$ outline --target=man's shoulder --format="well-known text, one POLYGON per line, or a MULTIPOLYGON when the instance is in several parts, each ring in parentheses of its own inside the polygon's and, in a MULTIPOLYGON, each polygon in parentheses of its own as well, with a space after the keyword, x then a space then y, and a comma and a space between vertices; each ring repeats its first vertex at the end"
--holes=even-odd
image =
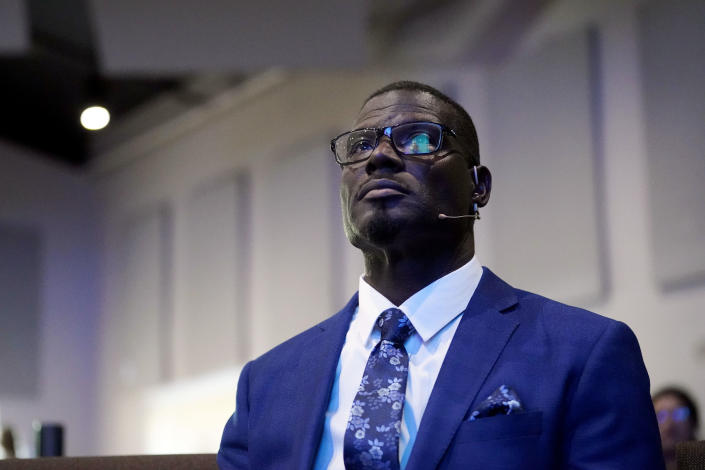
POLYGON ((573 357, 580 361, 585 360, 598 345, 613 347, 620 350, 627 348, 639 351, 638 342, 632 330, 623 322, 596 313, 583 308, 573 306, 547 298, 537 294, 525 291, 517 290, 517 297, 519 298, 518 315, 523 324, 543 338, 542 344, 552 349, 555 353, 564 354, 566 358, 573 357))
POLYGON ((546 320, 557 326, 567 325, 589 327, 606 328, 609 324, 618 322, 618 321, 603 315, 594 312, 584 308, 564 303, 560 301, 549 298, 539 294, 519 289, 514 289, 518 299, 521 310, 527 314, 546 320))
MULTIPOLYGON (((579 341, 583 339, 587 341, 594 341, 609 330, 631 333, 629 327, 622 322, 577 306, 570 305, 544 296, 539 294, 516 288, 497 278, 516 298, 516 303, 509 309, 519 322, 530 325, 534 324, 545 334, 568 341, 579 341)), ((491 271, 490 275, 496 277, 491 271)))

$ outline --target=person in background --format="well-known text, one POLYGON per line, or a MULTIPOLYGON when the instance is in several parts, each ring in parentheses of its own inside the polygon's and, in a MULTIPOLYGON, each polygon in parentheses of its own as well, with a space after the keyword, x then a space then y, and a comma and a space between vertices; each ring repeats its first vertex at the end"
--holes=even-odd
POLYGON ((657 417, 661 439, 664 458, 666 462, 667 470, 676 470, 676 445, 681 442, 696 440, 696 435, 699 424, 698 410, 692 398, 683 390, 677 387, 666 387, 654 394, 652 399, 657 417))

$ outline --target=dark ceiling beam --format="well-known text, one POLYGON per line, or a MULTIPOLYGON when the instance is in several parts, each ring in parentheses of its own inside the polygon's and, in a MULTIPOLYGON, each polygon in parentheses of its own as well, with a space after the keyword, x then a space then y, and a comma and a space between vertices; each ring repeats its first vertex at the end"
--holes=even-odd
POLYGON ((29 54, 33 53, 52 58, 62 62, 68 66, 72 66, 83 70, 93 72, 97 66, 96 54, 91 46, 79 45, 54 35, 50 32, 33 30, 32 35, 32 44, 29 54))

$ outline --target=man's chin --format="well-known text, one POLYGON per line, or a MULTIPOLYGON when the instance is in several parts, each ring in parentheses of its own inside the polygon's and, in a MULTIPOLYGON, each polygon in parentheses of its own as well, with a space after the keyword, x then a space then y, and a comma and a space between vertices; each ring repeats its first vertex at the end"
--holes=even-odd
POLYGON ((392 217, 388 214, 379 213, 359 223, 351 224, 346 227, 346 233, 352 245, 365 251, 365 248, 378 248, 393 244, 405 224, 399 219, 392 217))
POLYGON ((364 234, 371 243, 378 246, 390 244, 394 242, 401 230, 404 224, 400 220, 389 217, 376 217, 369 221, 364 231, 364 234))

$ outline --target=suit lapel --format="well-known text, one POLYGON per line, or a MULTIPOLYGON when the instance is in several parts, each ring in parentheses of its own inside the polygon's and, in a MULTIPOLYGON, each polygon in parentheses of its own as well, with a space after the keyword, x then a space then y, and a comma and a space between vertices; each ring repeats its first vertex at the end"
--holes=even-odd
POLYGON ((489 269, 485 268, 480 282, 464 313, 445 358, 422 418, 414 446, 406 470, 425 470, 436 468, 463 419, 509 339, 519 324, 513 316, 500 313, 515 304, 517 300, 512 288, 497 277, 489 269))
POLYGON ((299 384, 296 402, 291 403, 291 420, 297 432, 294 438, 301 441, 293 460, 292 468, 311 468, 319 446, 332 386, 339 357, 352 316, 358 304, 356 293, 344 308, 334 316, 317 326, 318 331, 313 334, 302 350, 294 372, 299 384))

